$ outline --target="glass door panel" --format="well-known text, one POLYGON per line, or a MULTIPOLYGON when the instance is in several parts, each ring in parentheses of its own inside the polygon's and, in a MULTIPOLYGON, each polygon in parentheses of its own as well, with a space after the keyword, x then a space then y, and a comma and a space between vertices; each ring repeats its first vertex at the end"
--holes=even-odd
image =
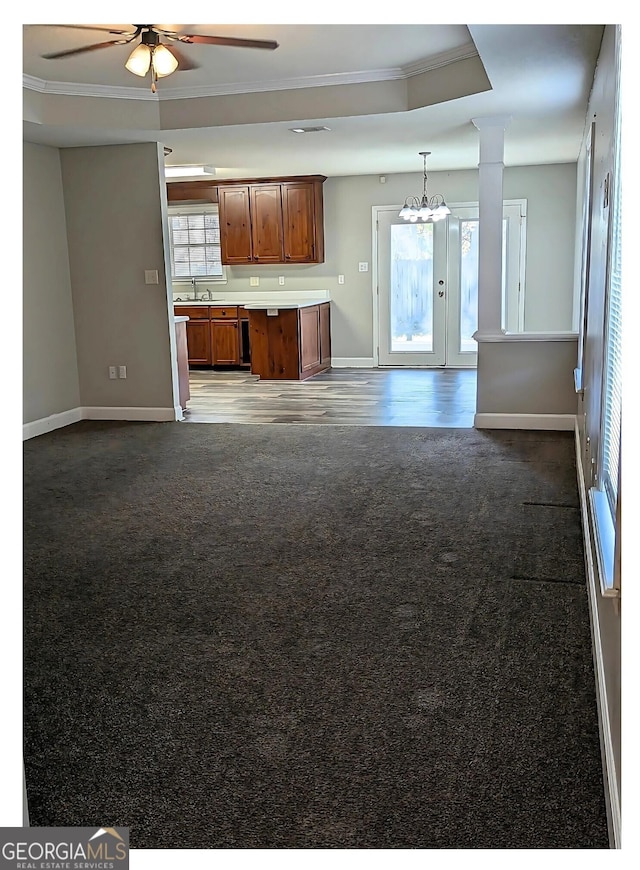
POLYGON ((458 353, 477 353, 477 344, 472 337, 478 328, 478 232, 479 220, 460 220, 460 311, 458 353))
POLYGON ((404 223, 390 226, 391 266, 390 320, 390 348, 393 353, 433 353, 433 224, 404 223))

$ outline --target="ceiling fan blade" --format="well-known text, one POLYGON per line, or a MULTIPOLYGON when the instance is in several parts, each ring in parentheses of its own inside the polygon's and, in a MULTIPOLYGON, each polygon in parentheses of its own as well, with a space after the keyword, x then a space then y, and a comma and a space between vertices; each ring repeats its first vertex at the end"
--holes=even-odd
POLYGON ((104 27, 88 25, 57 24, 56 24, 49 25, 34 25, 37 26, 52 27, 70 29, 74 29, 100 31, 110 33, 116 35, 130 35, 137 31, 128 31, 112 29, 104 27))
POLYGON ((175 57, 178 62, 178 69, 183 71, 201 68, 200 65, 194 62, 181 51, 171 44, 170 51, 175 57))
POLYGON ((279 45, 277 42, 269 40, 259 40, 238 38, 217 36, 210 36, 186 34, 176 34, 172 35, 166 32, 162 34, 182 42, 192 44, 206 44, 275 50, 279 45))
POLYGON ((79 48, 67 50, 60 52, 49 53, 42 55, 42 58, 47 59, 56 59, 92 51, 107 47, 114 45, 121 45, 130 42, 135 36, 135 35, 128 39, 114 40, 93 44, 79 48))

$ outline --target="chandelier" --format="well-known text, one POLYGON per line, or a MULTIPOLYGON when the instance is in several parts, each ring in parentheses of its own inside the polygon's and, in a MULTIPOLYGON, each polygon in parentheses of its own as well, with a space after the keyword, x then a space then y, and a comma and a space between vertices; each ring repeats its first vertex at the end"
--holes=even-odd
POLYGON ((421 197, 410 196, 406 198, 404 205, 398 216, 409 222, 415 223, 419 218, 424 222, 436 222, 441 220, 451 213, 442 195, 438 194, 429 197, 427 190, 427 157, 432 152, 424 151, 419 153, 423 158, 424 162, 423 177, 423 192, 421 197))

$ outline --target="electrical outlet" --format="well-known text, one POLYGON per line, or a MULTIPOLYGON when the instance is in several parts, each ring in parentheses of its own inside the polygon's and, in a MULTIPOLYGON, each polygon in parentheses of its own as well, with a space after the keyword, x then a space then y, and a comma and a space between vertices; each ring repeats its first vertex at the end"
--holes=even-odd
POLYGON ((126 379, 127 375, 127 369, 125 365, 121 365, 120 367, 119 365, 119 378, 124 379, 126 379))
POLYGON ((256 287, 259 286, 260 281, 259 277, 250 277, 250 286, 256 287))
POLYGON ((145 284, 153 284, 157 285, 159 283, 158 274, 158 270, 145 270, 145 284))
POLYGON ((368 262, 359 262, 359 271, 362 272, 367 272, 368 270, 368 262))
POLYGON ((115 366, 109 366, 109 378, 112 379, 116 379, 117 377, 117 367, 115 366))
POLYGON ((278 282, 279 280, 279 285, 281 286, 285 284, 285 277, 283 276, 279 276, 278 282))
POLYGON ((338 275, 338 284, 344 284, 344 280, 345 276, 341 274, 342 275, 338 275))

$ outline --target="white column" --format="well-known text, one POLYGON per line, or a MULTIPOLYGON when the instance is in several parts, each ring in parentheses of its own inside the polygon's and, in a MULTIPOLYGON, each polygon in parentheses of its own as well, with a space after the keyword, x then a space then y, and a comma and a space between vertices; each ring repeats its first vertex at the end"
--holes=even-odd
POLYGON ((504 144, 504 132, 511 119, 505 116, 471 119, 479 132, 479 232, 478 321, 478 336, 497 334, 502 330, 502 247, 504 144))

